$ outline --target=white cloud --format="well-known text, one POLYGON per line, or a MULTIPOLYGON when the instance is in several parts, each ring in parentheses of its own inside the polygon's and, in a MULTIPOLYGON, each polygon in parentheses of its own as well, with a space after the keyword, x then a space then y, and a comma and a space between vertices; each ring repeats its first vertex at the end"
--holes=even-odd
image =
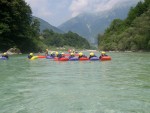
POLYGON ((72 15, 73 17, 76 16, 82 12, 83 12, 87 9, 88 5, 88 0, 73 0, 70 6, 70 10, 72 11, 72 15))
POLYGON ((74 17, 82 13, 87 12, 99 12, 103 11, 110 10, 114 7, 119 6, 121 7, 123 5, 130 5, 132 1, 133 2, 137 2, 141 0, 24 0, 31 6, 33 14, 33 15, 41 18, 49 22, 50 24, 55 25, 59 25, 63 22, 66 21, 72 17, 74 17))
POLYGON ((113 9, 112 8, 120 6, 120 7, 124 5, 129 5, 131 1, 132 2, 137 2, 141 0, 131 0, 133 1, 129 0, 72 0, 72 2, 70 6, 70 9, 72 13, 72 17, 77 16, 77 15, 82 13, 85 12, 99 12, 109 10, 113 9))

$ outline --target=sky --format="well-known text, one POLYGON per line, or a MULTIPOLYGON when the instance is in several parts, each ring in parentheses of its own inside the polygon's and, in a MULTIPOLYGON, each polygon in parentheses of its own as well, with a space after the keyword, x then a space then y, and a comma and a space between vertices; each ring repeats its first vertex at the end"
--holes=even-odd
POLYGON ((26 0, 25 0, 30 7, 31 7, 33 16, 39 17, 40 18, 46 21, 52 25, 57 27, 58 26, 65 22, 73 17, 74 17, 85 12, 94 13, 92 12, 97 13, 103 11, 111 10, 112 8, 117 6, 122 7, 123 5, 127 5, 130 4, 131 1, 133 2, 137 2, 141 0, 26 0))

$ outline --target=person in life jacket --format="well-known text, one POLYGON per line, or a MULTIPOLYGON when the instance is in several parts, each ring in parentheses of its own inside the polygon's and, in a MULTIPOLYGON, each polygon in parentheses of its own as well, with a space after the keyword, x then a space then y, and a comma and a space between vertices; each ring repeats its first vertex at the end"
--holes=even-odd
POLYGON ((55 57, 55 56, 54 52, 51 52, 50 55, 51 57, 55 57))
POLYGON ((105 54, 107 53, 104 51, 102 51, 101 54, 102 55, 98 58, 102 58, 104 56, 109 56, 105 54))
POLYGON ((57 57, 60 58, 65 57, 65 54, 62 52, 60 55, 59 53, 57 57))
POLYGON ((33 57, 33 53, 31 53, 28 55, 28 59, 31 59, 33 57))
POLYGON ((55 55, 56 58, 57 56, 58 58, 59 54, 56 50, 55 55))
POLYGON ((7 53, 5 51, 2 56, 3 57, 7 58, 8 59, 9 58, 7 53))
POLYGON ((70 53, 69 59, 75 57, 75 55, 72 51, 72 53, 70 53))
POLYGON ((87 58, 87 56, 83 55, 82 51, 81 53, 80 51, 79 56, 78 58, 82 58, 83 57, 87 58))
POLYGON ((91 52, 89 58, 89 59, 93 57, 97 57, 96 56, 93 52, 91 52))
POLYGON ((46 49, 45 54, 45 56, 48 56, 49 55, 49 51, 50 50, 46 49))

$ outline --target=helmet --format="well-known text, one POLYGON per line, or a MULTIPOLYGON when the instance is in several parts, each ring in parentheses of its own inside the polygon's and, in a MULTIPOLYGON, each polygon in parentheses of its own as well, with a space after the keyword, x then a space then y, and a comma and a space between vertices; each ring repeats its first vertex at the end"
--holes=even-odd
POLYGON ((61 54, 64 55, 63 51, 61 54))
POLYGON ((102 51, 101 54, 105 54, 107 52, 102 51))
POLYGON ((58 52, 55 52, 56 55, 58 55, 58 52))
POLYGON ((30 56, 33 56, 33 53, 30 53, 30 56))
POLYGON ((90 56, 94 56, 94 53, 92 52, 91 51, 90 56))
POLYGON ((50 54, 53 54, 53 52, 50 52, 50 54))
POLYGON ((81 52, 80 51, 79 56, 82 56, 84 54, 81 52))
POLYGON ((74 55, 74 53, 71 53, 71 55, 74 55))
POLYGON ((4 51, 3 55, 7 55, 6 51, 5 53, 4 51))
POLYGON ((74 53, 75 51, 73 48, 72 52, 74 53))

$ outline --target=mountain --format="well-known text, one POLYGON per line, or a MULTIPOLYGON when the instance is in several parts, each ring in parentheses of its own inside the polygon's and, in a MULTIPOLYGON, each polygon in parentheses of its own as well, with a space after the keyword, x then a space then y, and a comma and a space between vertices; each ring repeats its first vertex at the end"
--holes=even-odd
POLYGON ((38 20, 40 23, 40 32, 41 32, 46 29, 52 30, 57 33, 64 33, 64 31, 60 30, 60 29, 49 24, 49 23, 42 19, 37 17, 33 16, 33 19, 38 19, 38 20))
POLYGON ((133 3, 129 5, 125 5, 121 7, 116 7, 111 10, 105 11, 98 13, 87 13, 81 14, 69 20, 58 27, 60 29, 66 32, 71 31, 77 33, 87 39, 90 43, 95 44, 97 43, 97 35, 99 34, 103 34, 105 30, 115 18, 124 19, 127 17, 128 12, 130 9, 130 7, 135 5, 135 2, 133 5, 133 3))

